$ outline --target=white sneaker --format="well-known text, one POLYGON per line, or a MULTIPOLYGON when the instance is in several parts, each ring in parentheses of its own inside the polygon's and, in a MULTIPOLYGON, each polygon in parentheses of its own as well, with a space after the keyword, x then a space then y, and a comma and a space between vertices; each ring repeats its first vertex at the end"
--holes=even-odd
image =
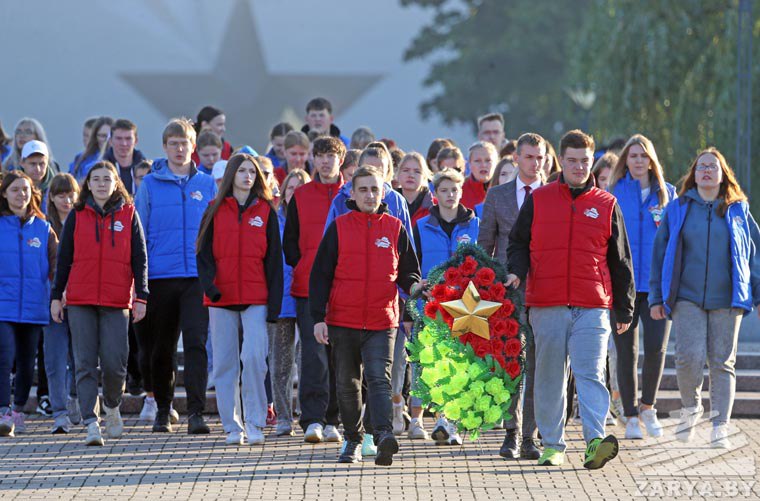
POLYGON ((72 424, 68 416, 64 414, 55 418, 54 423, 51 429, 51 434, 67 434, 71 431, 72 424))
POLYGON ((313 423, 308 426, 306 431, 304 435, 304 441, 310 443, 319 443, 323 441, 323 426, 319 423, 313 423))
POLYGON ((170 404, 169 416, 171 425, 172 424, 178 424, 180 419, 179 416, 178 412, 174 409, 172 404, 170 404))
POLYGON ((120 438, 123 433, 123 421, 118 407, 114 408, 110 408, 105 405, 103 405, 104 410, 106 415, 105 420, 105 426, 106 436, 109 438, 120 438))
POLYGON ((398 403, 393 403, 392 431, 395 436, 399 436, 403 434, 405 427, 405 422, 403 414, 404 412, 404 405, 403 401, 398 403))
POLYGON ((449 423, 445 417, 442 414, 437 420, 434 428, 431 435, 437 446, 438 445, 448 445, 450 436, 449 427, 450 429, 449 423))
POLYGON ((719 448, 730 449, 731 443, 728 437, 729 433, 728 424, 724 423, 713 427, 711 435, 711 447, 715 448, 719 448))
POLYGON ((255 426, 250 426, 246 425, 247 441, 248 445, 263 445, 265 442, 265 437, 263 432, 263 428, 255 426))
POLYGON ((681 409, 681 419, 675 431, 677 439, 682 442, 689 442, 694 436, 698 422, 704 412, 704 408, 700 405, 696 407, 686 407, 681 409))
POLYGON ((410 423, 408 433, 408 437, 411 439, 418 439, 425 440, 429 439, 427 431, 424 429, 424 424, 422 419, 413 418, 410 423))
POLYGON ((610 410, 614 415, 621 426, 625 426, 627 423, 627 419, 624 414, 624 409, 621 398, 612 398, 610 395, 610 410))
POLYGON ((74 397, 68 397, 67 404, 67 408, 69 419, 72 424, 76 425, 80 424, 82 419, 81 414, 81 410, 79 404, 78 398, 74 397))
POLYGON ((227 436, 225 440, 226 445, 244 445, 244 434, 238 431, 233 431, 235 432, 230 432, 227 436))
POLYGON ((339 431, 335 426, 331 425, 324 426, 323 435, 323 440, 326 442, 339 443, 343 441, 343 437, 339 431))
POLYGON ((657 417, 657 413, 656 409, 652 408, 653 409, 640 410, 640 416, 641 420, 644 424, 648 435, 652 437, 661 437, 663 434, 663 428, 657 417))
POLYGON ((462 439, 457 430, 457 426, 455 422, 449 422, 449 438, 448 445, 462 445, 462 439))
POLYGON ((143 406, 139 416, 139 419, 143 421, 148 421, 152 423, 155 421, 157 413, 157 404, 155 398, 146 396, 144 399, 143 406))
POLYGON ((626 430, 625 433, 625 439, 632 439, 636 440, 643 439, 643 434, 640 425, 639 420, 637 416, 632 416, 627 418, 626 430))
POLYGON ((87 434, 85 442, 85 445, 90 446, 104 446, 104 440, 103 440, 100 427, 97 421, 95 421, 87 425, 87 434))
POLYGON ((606 419, 606 426, 615 426, 616 424, 616 420, 615 418, 610 411, 608 411, 606 419))

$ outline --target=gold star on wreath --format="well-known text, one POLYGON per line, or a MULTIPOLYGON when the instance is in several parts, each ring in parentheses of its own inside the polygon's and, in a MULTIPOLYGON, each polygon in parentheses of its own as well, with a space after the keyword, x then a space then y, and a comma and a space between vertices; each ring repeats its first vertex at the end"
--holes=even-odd
POLYGON ((503 304, 496 302, 482 300, 474 284, 470 281, 462 298, 458 300, 441 303, 442 307, 454 317, 452 329, 452 335, 456 337, 471 332, 487 340, 490 339, 490 334, 488 318, 500 308, 503 304))

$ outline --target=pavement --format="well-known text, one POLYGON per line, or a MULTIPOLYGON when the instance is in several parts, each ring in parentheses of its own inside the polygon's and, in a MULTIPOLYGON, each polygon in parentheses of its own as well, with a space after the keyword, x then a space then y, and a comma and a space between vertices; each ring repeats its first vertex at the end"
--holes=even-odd
MULTIPOLYGON (((128 417, 123 438, 107 441, 104 447, 84 447, 84 432, 81 426, 68 435, 49 435, 50 419, 28 418, 29 433, 0 440, 0 499, 83 500, 222 499, 288 500, 317 499, 321 501, 351 499, 412 500, 443 500, 602 499, 760 499, 756 453, 760 444, 760 419, 733 419, 730 450, 719 450, 708 447, 710 423, 702 423, 694 441, 686 445, 671 438, 676 419, 662 419, 667 428, 664 438, 635 441, 621 440, 621 454, 601 470, 589 471, 582 467, 583 442, 579 423, 568 425, 568 451, 566 464, 560 467, 538 467, 533 460, 507 461, 496 455, 504 435, 502 430, 487 431, 476 443, 466 438, 463 447, 438 447, 431 441, 400 440, 401 448, 391 467, 376 467, 371 459, 352 465, 336 464, 339 444, 304 444, 299 429, 297 437, 276 438, 269 427, 265 446, 226 446, 218 416, 209 416, 212 434, 203 436, 187 436, 185 416, 172 434, 152 434, 148 424, 128 417)), ((622 437, 623 427, 610 427, 607 431, 622 437)))

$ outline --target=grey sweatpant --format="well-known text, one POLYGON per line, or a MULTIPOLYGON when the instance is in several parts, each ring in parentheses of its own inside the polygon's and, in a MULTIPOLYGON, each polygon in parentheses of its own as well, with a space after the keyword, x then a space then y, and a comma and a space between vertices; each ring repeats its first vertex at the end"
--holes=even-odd
POLYGON ((673 321, 672 328, 676 337, 675 345, 677 380, 683 407, 696 407, 701 401, 701 390, 704 377, 703 372, 705 361, 708 365, 710 381, 710 403, 713 425, 729 423, 735 395, 735 364, 739 330, 744 310, 736 308, 711 310, 705 310, 690 301, 677 301, 671 313, 673 321))
POLYGON ((293 378, 296 355, 295 350, 296 318, 281 318, 275 323, 267 323, 269 342, 269 363, 271 383, 275 411, 277 416, 278 427, 292 426, 293 418, 293 378))
POLYGON ((116 308, 92 306, 80 306, 68 305, 68 313, 76 370, 76 383, 83 424, 87 425, 99 419, 98 390, 98 360, 102 373, 104 404, 110 408, 120 407, 127 371, 129 310, 116 308))

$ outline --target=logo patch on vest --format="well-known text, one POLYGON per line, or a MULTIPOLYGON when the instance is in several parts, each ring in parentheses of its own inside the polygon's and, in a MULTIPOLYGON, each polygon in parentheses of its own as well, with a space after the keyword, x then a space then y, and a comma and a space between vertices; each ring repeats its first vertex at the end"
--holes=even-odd
POLYGON ((251 226, 260 227, 264 225, 263 221, 260 216, 256 216, 256 217, 249 219, 248 224, 251 226))
POLYGON ((195 200, 200 201, 204 200, 203 199, 203 194, 199 191, 195 191, 190 193, 190 197, 195 200))
POLYGON ((383 237, 381 238, 380 238, 375 241, 375 245, 379 248, 388 248, 392 245, 387 237, 383 237))
POLYGON ((584 211, 584 215, 588 217, 593 219, 597 219, 599 216, 599 214, 596 208, 589 208, 591 209, 587 209, 584 211))
POLYGON ((113 225, 113 231, 117 232, 121 232, 124 228, 123 223, 122 225, 121 221, 116 221, 113 225))
POLYGON ((648 209, 651 215, 656 226, 659 227, 660 224, 662 220, 664 210, 659 207, 653 206, 648 209))
POLYGON ((35 237, 27 240, 27 245, 31 247, 37 248, 41 247, 41 242, 39 238, 35 237))
POLYGON ((471 238, 468 234, 464 234, 462 235, 457 237, 457 242, 460 243, 469 243, 471 242, 471 238))

